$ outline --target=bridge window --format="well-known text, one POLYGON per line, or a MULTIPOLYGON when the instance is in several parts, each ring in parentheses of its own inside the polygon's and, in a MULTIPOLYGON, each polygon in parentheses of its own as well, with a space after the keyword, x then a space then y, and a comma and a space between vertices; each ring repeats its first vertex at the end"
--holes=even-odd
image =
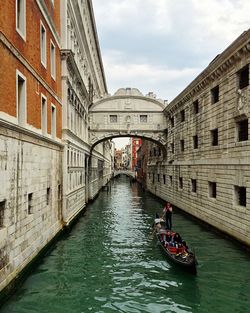
POLYGON ((242 120, 238 122, 237 123, 238 140, 239 141, 244 141, 248 140, 248 119, 243 119, 245 120, 242 120))
POLYGON ((117 115, 110 115, 110 123, 117 123, 118 122, 118 118, 117 115))
POLYGON ((248 86, 249 84, 249 65, 247 65, 238 72, 238 88, 241 89, 242 89, 248 86))
POLYGON ((212 104, 214 104, 218 102, 219 100, 219 86, 217 86, 212 89, 211 90, 211 100, 212 104))
POLYGON ((238 205, 246 207, 247 200, 246 195, 246 187, 234 186, 235 194, 235 198, 237 206, 238 205))
POLYGON ((198 100, 197 100, 193 102, 193 112, 194 114, 198 114, 199 112, 199 104, 198 100))
POLYGON ((140 115, 140 123, 147 123, 147 115, 140 115))
POLYGON ((209 190, 209 197, 214 198, 216 198, 217 193, 217 189, 216 182, 208 182, 209 190))

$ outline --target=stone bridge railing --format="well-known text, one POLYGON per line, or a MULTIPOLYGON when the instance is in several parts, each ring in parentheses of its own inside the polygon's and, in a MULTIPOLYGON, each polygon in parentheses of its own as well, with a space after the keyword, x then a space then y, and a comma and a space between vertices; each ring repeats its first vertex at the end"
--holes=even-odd
POLYGON ((114 177, 118 176, 119 175, 126 175, 130 177, 135 178, 135 173, 134 171, 124 170, 117 170, 115 171, 114 172, 114 177))

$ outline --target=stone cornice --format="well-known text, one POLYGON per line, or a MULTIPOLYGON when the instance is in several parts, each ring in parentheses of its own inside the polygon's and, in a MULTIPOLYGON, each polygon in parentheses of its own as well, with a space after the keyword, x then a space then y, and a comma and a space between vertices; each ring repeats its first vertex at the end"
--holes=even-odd
POLYGON ((99 61, 100 66, 102 74, 103 81, 105 89, 105 92, 108 93, 104 69, 102 60, 100 47, 97 30, 94 16, 94 12, 92 2, 92 0, 87 0, 89 8, 91 14, 90 14, 92 25, 94 36, 96 44, 99 61))
POLYGON ((40 140, 35 143, 38 145, 45 145, 41 143, 45 143, 50 144, 53 146, 57 146, 61 148, 63 148, 63 144, 59 142, 37 133, 25 128, 18 125, 13 124, 0 118, 0 127, 2 126, 6 131, 9 130, 13 131, 17 133, 17 136, 15 136, 16 139, 28 142, 31 140, 25 139, 25 137, 21 138, 20 134, 24 135, 25 136, 30 137, 36 140, 40 140))
POLYGON ((176 106, 180 106, 191 99, 195 97, 195 95, 205 89, 209 85, 221 77, 240 60, 242 55, 250 52, 250 29, 242 33, 226 50, 225 50, 214 59, 176 98, 165 108, 165 114, 169 114, 176 109, 176 106))

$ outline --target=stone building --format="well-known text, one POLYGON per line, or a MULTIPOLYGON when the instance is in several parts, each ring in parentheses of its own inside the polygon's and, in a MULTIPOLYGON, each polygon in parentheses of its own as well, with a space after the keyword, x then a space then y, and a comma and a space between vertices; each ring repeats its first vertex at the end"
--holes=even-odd
POLYGON ((94 147, 89 144, 89 110, 94 100, 102 98, 107 91, 94 18, 91 0, 72 1, 48 0, 24 0, 6 1, 0 0, 0 157, 0 290, 6 287, 60 231, 64 226, 69 224, 110 178, 113 155, 112 143, 108 141, 98 144, 94 147))
POLYGON ((62 163, 61 156, 62 143, 61 139, 62 135, 61 69, 60 62, 60 14, 59 1, 24 0, 8 1, 0 0, 0 133, 0 276, 0 290, 4 288, 39 252, 58 232, 61 228, 62 163))
POLYGON ((100 99, 107 93, 107 89, 102 62, 96 28, 93 16, 92 2, 88 0, 75 1, 71 0, 61 2, 61 29, 62 39, 61 38, 62 75, 63 128, 64 155, 63 160, 63 213, 66 224, 76 215, 82 210, 89 198, 93 199, 101 187, 109 180, 111 173, 111 151, 109 142, 101 143, 94 148, 91 154, 89 142, 89 108, 95 99, 100 99))
POLYGON ((168 150, 166 158, 159 154, 155 145, 151 144, 148 165, 147 186, 150 191, 163 198, 198 218, 234 237, 250 246, 250 164, 249 121, 250 96, 249 75, 250 51, 250 29, 238 38, 223 52, 214 59, 203 72, 190 83, 164 110, 168 125, 166 130, 168 150))

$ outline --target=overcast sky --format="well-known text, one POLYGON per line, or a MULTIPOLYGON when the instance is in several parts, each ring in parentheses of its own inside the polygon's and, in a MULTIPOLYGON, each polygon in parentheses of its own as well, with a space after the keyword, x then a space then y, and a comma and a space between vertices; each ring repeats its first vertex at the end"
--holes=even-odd
POLYGON ((172 100, 221 52, 244 31, 250 27, 250 0, 93 0, 94 10, 104 66, 109 93, 113 94, 118 88, 134 87, 139 89, 144 94, 152 91, 157 94, 157 98, 172 100))

